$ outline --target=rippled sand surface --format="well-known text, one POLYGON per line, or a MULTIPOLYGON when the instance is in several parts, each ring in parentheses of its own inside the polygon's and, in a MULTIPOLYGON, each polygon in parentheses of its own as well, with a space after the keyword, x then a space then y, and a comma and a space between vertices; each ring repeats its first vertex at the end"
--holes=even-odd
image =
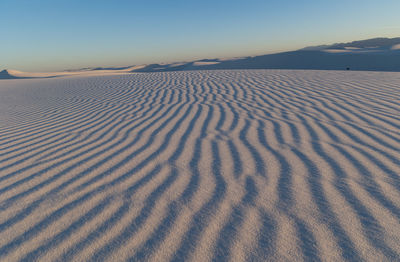
POLYGON ((108 76, 78 76, 42 79, 0 80, 0 260, 5 261, 312 261, 395 261, 400 259, 400 73, 319 71, 252 70, 230 70, 131 74, 108 76))

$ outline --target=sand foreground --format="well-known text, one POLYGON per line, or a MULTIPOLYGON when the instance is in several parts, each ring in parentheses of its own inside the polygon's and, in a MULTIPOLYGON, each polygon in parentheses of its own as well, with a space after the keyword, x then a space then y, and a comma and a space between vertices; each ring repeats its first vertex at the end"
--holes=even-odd
POLYGON ((158 72, 105 76, 77 76, 41 79, 0 80, 0 261, 336 261, 395 261, 400 259, 400 73, 327 71, 254 70, 158 72))

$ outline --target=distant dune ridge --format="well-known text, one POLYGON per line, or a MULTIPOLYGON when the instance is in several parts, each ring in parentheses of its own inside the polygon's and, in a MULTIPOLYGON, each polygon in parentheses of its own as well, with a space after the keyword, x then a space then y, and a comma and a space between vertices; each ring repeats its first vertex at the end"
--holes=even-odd
POLYGON ((0 71, 0 79, 17 79, 18 77, 12 74, 10 74, 9 70, 4 70, 0 71))
POLYGON ((400 73, 386 72, 275 70, 212 70, 208 71, 160 72, 105 75, 72 75, 64 77, 2 81, 0 85, 0 261, 351 261, 400 261, 400 73))
MULTIPOLYGON (((153 64, 133 71, 140 72, 182 71, 185 70, 212 70, 219 69, 223 70, 230 69, 302 69, 325 70, 347 70, 380 71, 400 71, 400 38, 376 38, 367 40, 345 43, 313 47, 309 47, 295 51, 229 60, 210 59, 205 60, 211 64, 196 64, 197 62, 190 62, 183 64, 178 67, 172 67, 168 64, 163 65, 153 64)), ((199 62, 206 61, 201 59, 199 62)))
POLYGON ((125 74, 138 67, 130 67, 129 70, 119 68, 115 70, 105 69, 99 68, 91 69, 87 69, 71 70, 56 72, 24 72, 13 70, 4 70, 0 72, 0 79, 25 79, 46 78, 50 78, 68 76, 85 76, 106 75, 125 74))
POLYGON ((345 70, 368 71, 400 71, 400 37, 398 38, 377 38, 347 43, 339 43, 331 45, 327 45, 308 47, 295 51, 250 57, 230 59, 206 59, 188 62, 181 62, 121 67, 107 67, 85 68, 77 70, 68 70, 63 72, 43 73, 28 73, 6 70, 0 72, 0 79, 35 78, 67 76, 71 75, 98 74, 112 74, 132 72, 157 72, 178 71, 201 70, 253 69, 301 69, 324 70, 345 70))
POLYGON ((378 48, 379 48, 383 50, 387 50, 391 49, 391 47, 399 44, 400 42, 400 37, 396 38, 376 38, 365 40, 358 41, 354 41, 349 43, 338 43, 330 45, 326 45, 309 47, 304 48, 301 50, 316 50, 337 49, 355 48, 359 49, 378 48))

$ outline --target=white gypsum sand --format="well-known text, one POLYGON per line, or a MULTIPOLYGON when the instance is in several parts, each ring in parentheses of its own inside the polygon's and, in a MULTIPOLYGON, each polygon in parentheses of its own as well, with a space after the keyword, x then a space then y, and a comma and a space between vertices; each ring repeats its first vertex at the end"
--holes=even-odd
POLYGON ((400 254, 400 73, 327 71, 253 70, 228 70, 125 74, 101 76, 73 76, 43 79, 0 80, 0 261, 226 261, 341 261, 396 261, 400 254))

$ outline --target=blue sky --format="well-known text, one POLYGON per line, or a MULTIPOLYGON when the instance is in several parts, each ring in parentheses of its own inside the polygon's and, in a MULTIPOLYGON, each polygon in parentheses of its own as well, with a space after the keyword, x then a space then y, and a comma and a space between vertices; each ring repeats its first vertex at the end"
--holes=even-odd
POLYGON ((46 0, 0 0, 0 69, 6 68, 27 71, 49 71, 96 66, 120 66, 159 62, 168 62, 207 58, 245 56, 297 49, 306 46, 358 40, 381 36, 386 37, 400 37, 399 0, 244 0, 148 0, 134 1, 46 0))

